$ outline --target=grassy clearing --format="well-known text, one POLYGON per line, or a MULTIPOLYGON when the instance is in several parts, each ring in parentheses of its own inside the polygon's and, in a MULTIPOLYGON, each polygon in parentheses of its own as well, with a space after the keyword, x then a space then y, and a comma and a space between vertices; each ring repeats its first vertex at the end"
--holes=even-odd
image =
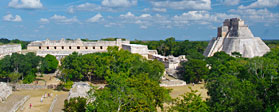
POLYGON ((171 93, 170 94, 172 98, 176 98, 179 97, 179 96, 184 94, 188 92, 191 92, 190 88, 194 89, 192 90, 197 90, 199 95, 200 93, 201 95, 201 97, 205 100, 207 97, 208 99, 207 90, 204 86, 204 84, 196 84, 193 86, 192 84, 188 84, 185 86, 169 87, 167 87, 165 88, 172 89, 171 93))

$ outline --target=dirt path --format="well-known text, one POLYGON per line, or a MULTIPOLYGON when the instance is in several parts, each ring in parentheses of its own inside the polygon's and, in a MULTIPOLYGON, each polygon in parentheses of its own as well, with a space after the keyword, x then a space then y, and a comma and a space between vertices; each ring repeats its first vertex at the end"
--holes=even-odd
POLYGON ((18 112, 47 112, 49 109, 52 102, 56 95, 65 94, 65 92, 60 91, 56 91, 48 89, 46 90, 26 90, 18 91, 18 93, 25 95, 29 95, 31 96, 29 100, 25 102, 25 105, 24 103, 23 108, 18 110, 18 112), (44 98, 43 102, 40 102, 41 97, 45 94, 49 94, 47 93, 51 93, 54 95, 51 97, 44 98), (32 104, 32 108, 29 107, 30 103, 32 104))
POLYGON ((57 96, 57 100, 53 108, 53 111, 51 112, 62 112, 64 107, 64 100, 67 99, 69 93, 67 92, 64 93, 57 96))
POLYGON ((27 95, 23 95, 13 94, 9 96, 7 100, 3 103, 0 103, 0 111, 3 112, 9 112, 11 110, 15 103, 19 101, 25 97, 27 95))

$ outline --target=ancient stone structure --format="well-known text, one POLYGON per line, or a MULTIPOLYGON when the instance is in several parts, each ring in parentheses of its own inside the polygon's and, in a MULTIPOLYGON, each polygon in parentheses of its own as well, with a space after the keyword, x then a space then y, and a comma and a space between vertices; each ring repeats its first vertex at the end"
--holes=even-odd
POLYGON ((12 94, 12 87, 8 86, 7 83, 1 82, 0 83, 0 102, 1 102, 5 101, 8 97, 8 96, 12 94))
POLYGON ((86 82, 75 82, 70 90, 68 100, 71 98, 78 97, 84 97, 84 98, 88 97, 87 91, 88 92, 91 88, 91 86, 86 82))
POLYGON ((61 57, 66 56, 73 53, 73 52, 77 52, 81 54, 93 53, 98 52, 105 52, 109 46, 118 46, 120 49, 122 46, 122 44, 128 44, 131 42, 128 40, 117 39, 116 41, 104 41, 100 40, 93 42, 90 41, 90 42, 83 41, 79 39, 75 40, 66 40, 62 38, 61 40, 48 40, 48 39, 44 41, 36 41, 32 42, 27 46, 27 50, 30 51, 36 52, 38 56, 44 56, 48 54, 49 54, 53 55, 57 57, 61 57))
POLYGON ((179 86, 183 86, 187 85, 185 81, 177 79, 167 80, 168 79, 163 79, 160 84, 160 86, 165 87, 170 87, 179 86))
POLYGON ((156 59, 164 63, 166 72, 168 75, 176 78, 180 78, 181 77, 179 73, 178 73, 179 71, 180 66, 181 68, 181 63, 184 62, 188 61, 187 60, 185 56, 186 55, 177 56, 179 57, 170 56, 154 55, 152 55, 148 57, 151 57, 151 59, 156 59))
POLYGON ((130 51, 132 53, 136 53, 141 55, 146 58, 148 58, 148 55, 154 55, 158 54, 157 51, 158 50, 148 50, 148 49, 147 45, 132 44, 122 44, 122 49, 130 51))
POLYGON ((250 30, 247 25, 244 24, 244 21, 238 18, 233 18, 231 19, 227 19, 223 22, 223 26, 219 27, 217 37, 212 39, 204 53, 204 57, 205 56, 209 57, 214 55, 214 53, 221 51, 223 51, 231 55, 231 53, 235 52, 239 52, 243 57, 246 57, 251 58, 257 56, 262 56, 266 53, 270 51, 269 47, 258 37, 254 37, 254 36, 250 30))
POLYGON ((11 55, 13 53, 20 53, 22 49, 21 45, 19 44, 7 44, 5 45, 1 45, 0 48, 0 58, 2 58, 7 55, 11 55))

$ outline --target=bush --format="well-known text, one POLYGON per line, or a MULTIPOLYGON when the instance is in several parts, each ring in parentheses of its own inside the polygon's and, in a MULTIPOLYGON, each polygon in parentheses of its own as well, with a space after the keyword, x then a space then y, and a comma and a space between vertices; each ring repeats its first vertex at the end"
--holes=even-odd
POLYGON ((72 81, 68 81, 64 83, 63 86, 66 90, 70 90, 71 89, 74 82, 72 81))
POLYGON ((86 98, 78 97, 76 98, 72 98, 69 100, 65 100, 64 102, 65 106, 64 104, 64 109, 62 109, 66 112, 85 112, 86 108, 86 102, 87 102, 86 98))
POLYGON ((44 73, 54 73, 56 70, 58 66, 58 62, 59 63, 55 56, 49 54, 44 57, 46 58, 43 58, 41 66, 40 71, 44 73))
POLYGON ((30 74, 26 76, 25 76, 23 80, 24 85, 25 84, 29 84, 33 82, 35 80, 36 76, 31 74, 30 74))

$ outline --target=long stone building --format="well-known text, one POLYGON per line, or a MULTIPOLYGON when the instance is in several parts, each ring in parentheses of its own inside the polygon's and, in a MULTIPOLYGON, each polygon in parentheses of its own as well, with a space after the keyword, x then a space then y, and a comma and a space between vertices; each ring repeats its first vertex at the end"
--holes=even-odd
POLYGON ((270 48, 258 37, 254 37, 254 36, 250 30, 247 25, 244 24, 244 21, 238 18, 233 18, 231 19, 227 19, 223 22, 223 26, 219 27, 217 37, 212 39, 208 45, 207 49, 205 50, 204 55, 205 56, 209 57, 214 55, 214 53, 221 51, 223 51, 231 55, 231 53, 235 52, 239 52, 244 57, 252 58, 253 57, 258 56, 262 56, 266 53, 270 51, 270 48))
POLYGON ((11 55, 13 53, 20 53, 22 50, 21 44, 7 44, 5 45, 1 45, 0 48, 0 58, 2 58, 7 55, 11 55))
POLYGON ((53 56, 59 57, 63 57, 73 53, 73 52, 77 52, 81 54, 93 53, 98 52, 106 52, 108 47, 111 46, 118 46, 120 49, 122 46, 122 44, 128 44, 131 42, 128 40, 117 39, 116 41, 104 41, 100 40, 92 42, 88 42, 80 40, 81 39, 71 40, 66 40, 62 38, 61 40, 48 40, 48 39, 44 41, 36 41, 32 42, 27 46, 27 50, 29 51, 36 52, 37 55, 40 56, 44 56, 48 54, 55 55, 53 56))

